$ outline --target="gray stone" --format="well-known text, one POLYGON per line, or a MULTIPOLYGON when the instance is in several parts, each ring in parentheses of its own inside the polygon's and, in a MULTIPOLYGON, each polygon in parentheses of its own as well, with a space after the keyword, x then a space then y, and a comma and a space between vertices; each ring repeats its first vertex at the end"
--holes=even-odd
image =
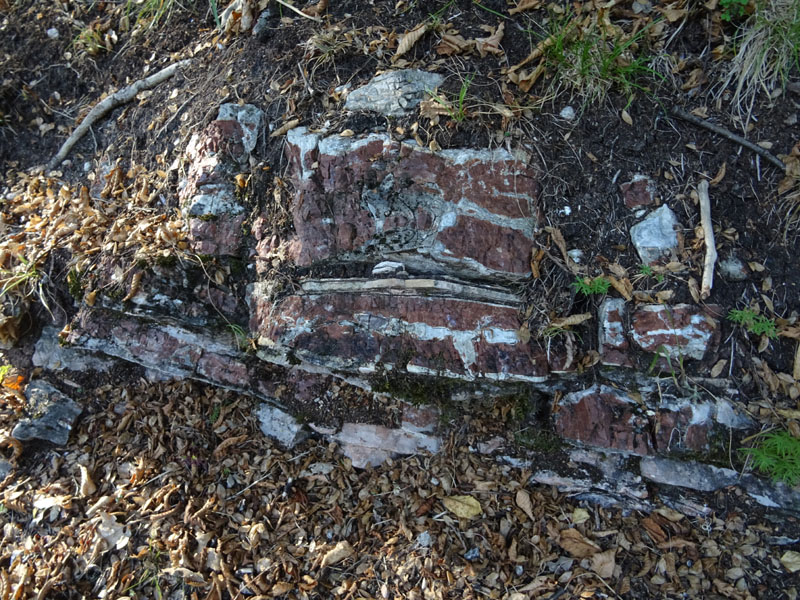
POLYGON ((722 276, 731 281, 742 281, 748 279, 748 270, 745 264, 740 259, 735 256, 731 256, 720 261, 719 266, 719 271, 722 276))
POLYGON ((675 215, 665 204, 654 211, 641 222, 631 227, 630 232, 631 238, 643 264, 649 265, 655 263, 664 257, 668 258, 678 250, 678 240, 675 228, 679 224, 675 215))
POLYGON ((83 372, 89 370, 101 371, 105 372, 111 367, 114 361, 91 352, 60 344, 58 336, 60 329, 49 326, 43 328, 40 338, 36 343, 32 361, 34 366, 54 371, 67 370, 83 372))
POLYGON ((23 441, 38 439, 51 442, 60 445, 66 444, 75 421, 83 410, 75 401, 63 394, 49 383, 42 381, 33 381, 28 384, 25 394, 29 403, 25 409, 29 416, 20 420, 12 431, 12 436, 18 440, 23 441))
POLYGON ((8 461, 4 459, 0 459, 0 483, 12 472, 13 468, 13 464, 8 461))
POLYGON ((764 479, 748 474, 741 477, 741 484, 747 494, 763 506, 770 508, 778 508, 796 513, 800 512, 800 492, 796 489, 794 489, 781 482, 774 483, 768 480, 764 479))
POLYGON ((384 73, 373 78, 368 84, 353 91, 347 97, 345 108, 350 111, 367 110, 378 112, 388 116, 403 116, 419 105, 429 91, 433 90, 443 83, 444 77, 437 74, 419 70, 409 69, 384 73))
POLYGON ((249 154, 254 150, 259 134, 263 126, 264 118, 264 112, 252 104, 241 105, 229 103, 221 105, 217 119, 220 120, 234 120, 238 121, 243 131, 242 142, 246 153, 249 154))
POLYGON ((260 422, 260 428, 263 434, 275 439, 288 448, 291 448, 301 441, 305 438, 304 429, 303 425, 298 422, 288 413, 268 404, 261 404, 256 413, 256 415, 260 422))
POLYGON ((640 466, 641 475, 654 482, 672 486, 683 487, 704 492, 710 492, 736 484, 739 476, 736 471, 693 462, 685 462, 657 457, 646 457, 641 459, 640 466))

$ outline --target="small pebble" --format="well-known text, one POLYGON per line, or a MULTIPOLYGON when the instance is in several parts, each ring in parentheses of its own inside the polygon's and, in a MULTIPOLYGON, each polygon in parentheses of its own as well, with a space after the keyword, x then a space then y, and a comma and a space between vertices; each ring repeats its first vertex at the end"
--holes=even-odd
POLYGON ((470 561, 478 560, 480 557, 480 552, 478 547, 472 548, 463 556, 465 560, 470 561))
POLYGON ((561 111, 559 115, 562 119, 568 120, 570 121, 574 119, 576 115, 575 109, 570 106, 565 106, 561 111))
POLYGON ((47 36, 51 39, 56 39, 60 36, 58 29, 54 28, 51 28, 46 30, 46 32, 47 36))
POLYGON ((580 263, 583 258, 584 254, 581 249, 573 249, 566 252, 575 263, 580 263))

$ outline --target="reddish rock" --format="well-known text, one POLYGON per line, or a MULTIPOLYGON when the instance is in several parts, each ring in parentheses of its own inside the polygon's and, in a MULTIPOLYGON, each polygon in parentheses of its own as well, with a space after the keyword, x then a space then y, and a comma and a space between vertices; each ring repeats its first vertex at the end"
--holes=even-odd
POLYGON ((380 365, 419 374, 441 375, 469 380, 483 378, 499 381, 543 381, 548 373, 547 361, 542 350, 517 340, 519 324, 514 296, 476 287, 431 280, 380 280, 307 281, 303 285, 303 293, 289 296, 274 305, 267 301, 258 287, 254 288, 250 301, 255 313, 250 326, 258 334, 263 357, 281 362, 298 359, 308 364, 333 370, 361 373, 374 371, 380 365), (500 304, 501 297, 509 304, 500 304))
POLYGON ((234 256, 238 254, 242 241, 242 225, 246 216, 242 215, 222 215, 207 219, 193 218, 189 220, 189 237, 192 251, 199 254, 210 255, 225 255, 234 256))
POLYGON ((620 188, 626 207, 631 209, 655 204, 655 196, 656 190, 654 181, 645 175, 635 175, 631 181, 621 184, 620 188))
POLYGON ((568 394, 559 402, 554 419, 556 431, 563 437, 597 447, 618 450, 641 455, 651 454, 653 450, 650 438, 648 418, 642 414, 641 406, 622 392, 603 385, 598 385, 582 391, 568 394))
POLYGON ((638 308, 632 316, 631 331, 632 340, 638 347, 647 352, 665 354, 673 359, 681 357, 701 360, 711 348, 715 348, 719 338, 719 324, 718 320, 698 307, 686 304, 670 306, 660 305, 645 305, 638 308))
POLYGON ((504 150, 448 150, 437 153, 394 141, 387 135, 371 134, 362 138, 324 137, 299 128, 289 134, 287 148, 298 192, 292 209, 297 237, 293 256, 301 266, 332 258, 346 260, 375 255, 405 262, 427 272, 450 271, 453 275, 475 277, 520 277, 530 272, 529 259, 534 227, 533 216, 539 192, 535 171, 504 150))
POLYGON ((599 328, 598 333, 598 350, 600 354, 602 364, 610 366, 616 366, 633 367, 633 361, 630 355, 630 346, 626 334, 626 326, 627 312, 625 300, 618 298, 606 298, 600 306, 598 313, 599 328))
POLYGON ((654 439, 658 453, 705 452, 711 449, 711 442, 715 439, 727 440, 731 430, 745 430, 754 428, 754 424, 747 416, 736 411, 732 403, 722 398, 700 400, 685 398, 674 398, 662 393, 654 420, 654 439))

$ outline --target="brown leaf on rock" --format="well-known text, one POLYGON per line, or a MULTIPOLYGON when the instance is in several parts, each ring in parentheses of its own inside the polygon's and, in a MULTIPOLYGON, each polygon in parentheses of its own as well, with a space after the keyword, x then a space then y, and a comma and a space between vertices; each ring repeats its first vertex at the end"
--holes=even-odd
POLYGON ((593 556, 602 550, 598 545, 584 537, 577 529, 572 528, 561 530, 558 544, 571 555, 576 558, 587 558, 593 556))

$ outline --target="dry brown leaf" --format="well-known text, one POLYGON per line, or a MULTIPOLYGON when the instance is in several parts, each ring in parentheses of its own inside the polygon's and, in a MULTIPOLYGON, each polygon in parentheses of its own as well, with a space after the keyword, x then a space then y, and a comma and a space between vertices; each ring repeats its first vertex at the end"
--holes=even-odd
POLYGON ((673 4, 665 8, 657 7, 657 8, 667 19, 670 23, 674 23, 684 18, 688 14, 688 10, 685 8, 675 8, 673 4))
POLYGON ((531 521, 535 521, 535 519, 532 510, 532 504, 530 494, 526 491, 522 489, 518 489, 515 500, 517 505, 528 517, 531 521))
POLYGON ((592 570, 599 576, 604 579, 610 579, 614 575, 616 547, 593 555, 590 562, 592 570))
POLYGON ((446 509, 460 518, 467 519, 474 518, 482 513, 482 509, 480 503, 473 497, 466 495, 456 495, 444 498, 442 501, 446 509))
POLYGON ((712 186, 718 185, 723 179, 726 173, 727 163, 723 162, 714 178, 710 180, 709 184, 712 186))
POLYGON ((633 121, 631 115, 624 108, 621 112, 621 117, 623 121, 627 124, 632 126, 633 125, 633 121))
POLYGON ((587 558, 592 556, 601 551, 601 548, 593 542, 584 537, 577 529, 563 529, 560 533, 559 545, 571 555, 576 558, 587 558))
POLYGON ((481 57, 484 57, 488 54, 501 55, 504 51, 500 47, 500 43, 503 39, 505 24, 502 22, 490 36, 483 38, 475 38, 476 47, 481 57))
POLYGON ((271 133, 269 137, 277 137, 283 135, 289 131, 289 130, 293 129, 299 125, 300 121, 299 119, 292 119, 284 124, 276 130, 271 133))
POLYGON ((695 88, 705 84, 708 80, 702 68, 696 68, 691 71, 687 80, 681 87, 682 91, 687 91, 695 88))
POLYGON ((334 548, 328 551, 324 556, 321 563, 322 568, 337 564, 343 560, 352 556, 356 553, 350 543, 345 540, 337 543, 334 548))
POLYGON ((662 543, 666 541, 668 537, 661 526, 656 522, 654 518, 651 516, 641 520, 642 525, 655 543, 662 543))
POLYGON ((800 571, 800 552, 790 550, 785 552, 780 558, 780 562, 787 570, 793 573, 800 571))
POLYGON ((435 48, 438 55, 448 56, 458 54, 471 50, 474 45, 474 40, 467 40, 461 35, 453 33, 445 34, 435 48))
POLYGON ((242 434, 242 435, 231 437, 224 440, 217 446, 213 452, 213 456, 217 457, 221 456, 227 449, 242 442, 243 442, 249 438, 249 434, 242 434))
POLYGON ((318 17, 326 10, 328 6, 329 0, 320 0, 316 4, 306 8, 301 11, 305 14, 314 17, 318 17))
POLYGON ((587 521, 590 519, 590 514, 586 509, 578 507, 573 510, 572 519, 573 524, 577 525, 587 521))
POLYGON ((86 466, 78 464, 80 473, 80 484, 79 491, 81 496, 85 498, 94 494, 97 489, 86 466))
POLYGON ((581 313, 557 319, 553 319, 550 324, 553 327, 563 328, 580 324, 592 318, 592 313, 581 313))
POLYGON ((538 8, 542 5, 542 0, 520 0, 515 7, 509 8, 509 14, 512 15, 522 12, 526 10, 532 10, 538 8))
POLYGON ((628 278, 621 279, 621 280, 611 275, 605 275, 605 277, 610 283, 623 297, 627 302, 633 299, 633 288, 632 284, 628 278))
POLYGON ((419 24, 414 28, 404 34, 399 43, 396 51, 392 59, 393 62, 409 51, 423 36, 426 33, 428 24, 427 21, 419 24))
POLYGON ((727 365, 728 362, 727 359, 720 359, 712 368, 710 374, 712 378, 717 378, 722 372, 727 365))

